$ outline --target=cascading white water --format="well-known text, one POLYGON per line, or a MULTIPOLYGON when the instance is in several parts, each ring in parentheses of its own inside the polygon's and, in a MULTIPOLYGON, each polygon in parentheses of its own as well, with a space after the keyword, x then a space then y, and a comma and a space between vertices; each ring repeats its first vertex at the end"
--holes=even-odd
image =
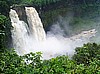
POLYGON ((16 50, 18 54, 23 54, 26 52, 25 48, 26 50, 25 44, 26 46, 27 40, 26 39, 28 36, 27 32, 28 32, 26 28, 27 26, 25 22, 19 20, 18 16, 16 12, 16 11, 11 9, 10 12, 10 17, 13 28, 13 30, 11 30, 12 34, 13 42, 13 46, 16 50))
POLYGON ((34 40, 41 41, 45 40, 46 36, 45 31, 44 31, 42 23, 36 10, 34 9, 36 8, 30 7, 25 7, 27 18, 28 22, 32 35, 35 35, 33 37, 36 39, 34 40))
POLYGON ((30 7, 27 8, 26 6, 26 12, 28 20, 29 26, 23 21, 19 20, 18 14, 17 14, 15 10, 11 9, 10 12, 10 17, 13 28, 13 30, 11 30, 12 34, 13 42, 13 47, 16 49, 17 53, 21 55, 26 53, 31 50, 32 50, 33 46, 35 47, 35 45, 30 45, 34 43, 32 42, 37 42, 37 43, 41 41, 44 41, 46 39, 46 35, 44 30, 43 27, 43 26, 39 17, 38 14, 34 8, 30 7))
MULTIPOLYGON (((83 31, 83 32, 77 35, 73 36, 69 38, 66 38, 62 36, 62 33, 61 35, 57 34, 52 34, 52 31, 51 31, 47 34, 47 38, 44 30, 44 29, 38 14, 36 10, 34 8, 30 7, 25 7, 25 9, 27 17, 28 25, 23 21, 19 20, 18 16, 16 12, 16 11, 11 9, 10 12, 10 17, 13 28, 11 31, 12 32, 13 46, 16 50, 16 52, 20 55, 21 55, 31 52, 36 52, 41 51, 43 54, 43 59, 49 59, 53 57, 55 57, 59 55, 63 55, 67 53, 69 55, 73 55, 74 53, 74 51, 75 47, 80 46, 81 46, 85 43, 89 42, 90 37, 94 36, 96 32, 95 29, 87 31, 83 31)), ((58 31, 61 29, 59 28, 56 30, 56 28, 60 26, 55 26, 57 27, 54 28, 53 27, 54 31, 58 31)))

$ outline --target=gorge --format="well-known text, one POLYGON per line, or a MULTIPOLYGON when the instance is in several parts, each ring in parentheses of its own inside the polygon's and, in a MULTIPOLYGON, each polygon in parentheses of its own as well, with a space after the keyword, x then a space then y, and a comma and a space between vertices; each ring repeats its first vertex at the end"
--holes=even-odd
POLYGON ((42 52, 43 59, 48 59, 61 55, 67 55, 71 57, 74 53, 75 50, 73 50, 77 47, 78 47, 82 46, 85 42, 86 43, 90 42, 91 37, 95 36, 95 35, 97 31, 94 29, 90 29, 87 31, 83 31, 80 33, 71 37, 64 37, 63 34, 64 33, 62 28, 59 25, 59 23, 55 24, 51 27, 51 30, 46 33, 45 32, 45 31, 42 24, 41 19, 40 19, 38 14, 36 10, 34 9, 36 8, 30 7, 25 7, 25 10, 27 18, 28 24, 26 22, 19 19, 18 15, 15 10, 11 9, 10 12, 10 17, 13 28, 11 31, 12 35, 13 46, 18 54, 21 55, 22 55, 32 52, 42 52), (54 32, 56 31, 60 31, 58 33, 54 32))

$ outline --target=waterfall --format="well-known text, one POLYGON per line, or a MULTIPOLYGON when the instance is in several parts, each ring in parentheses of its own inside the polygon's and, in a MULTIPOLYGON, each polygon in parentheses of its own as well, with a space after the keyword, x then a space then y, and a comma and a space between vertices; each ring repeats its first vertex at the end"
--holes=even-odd
POLYGON ((22 55, 31 51, 32 50, 34 50, 35 45, 31 45, 35 42, 37 42, 38 43, 45 40, 46 39, 46 35, 44 29, 43 30, 43 26, 41 22, 41 21, 37 12, 34 8, 30 7, 24 7, 26 8, 26 12, 28 23, 27 25, 24 21, 19 20, 18 14, 17 14, 15 10, 11 9, 10 12, 10 17, 13 29, 10 31, 12 32, 13 46, 16 50, 19 55, 22 55))
POLYGON ((61 32, 63 32, 60 28, 59 24, 54 24, 57 26, 52 26, 54 27, 50 30, 52 31, 47 32, 47 36, 44 31, 42 23, 36 10, 34 9, 36 8, 29 7, 25 7, 25 10, 27 18, 28 24, 27 24, 23 21, 19 19, 18 15, 15 10, 11 9, 10 12, 10 16, 11 22, 13 27, 11 31, 12 34, 13 46, 17 53, 20 55, 26 54, 30 52, 37 52, 41 51, 43 54, 43 59, 49 59, 55 57, 59 55, 66 55, 66 54, 70 56, 70 55, 72 56, 73 55, 75 50, 73 50, 77 47, 82 46, 84 43, 91 42, 89 41, 91 37, 95 36, 95 33, 98 32, 94 29, 88 31, 84 31, 81 33, 68 38, 63 37, 63 33, 61 32), (58 32, 53 32, 56 31, 58 32))
POLYGON ((10 12, 10 17, 13 29, 11 30, 12 34, 13 42, 13 46, 16 50, 18 54, 24 54, 25 52, 25 46, 27 34, 27 31, 26 26, 27 26, 25 22, 19 20, 18 16, 16 12, 16 11, 11 9, 10 12))
POLYGON ((31 34, 35 36, 34 37, 37 41, 41 41, 45 40, 46 35, 44 30, 43 27, 42 23, 36 10, 34 9, 36 8, 30 7, 25 7, 27 18, 30 30, 31 30, 31 34))

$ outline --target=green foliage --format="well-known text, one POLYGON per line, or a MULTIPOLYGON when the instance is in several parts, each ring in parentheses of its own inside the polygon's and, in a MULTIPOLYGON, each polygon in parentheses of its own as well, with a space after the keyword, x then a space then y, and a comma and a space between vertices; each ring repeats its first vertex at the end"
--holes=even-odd
POLYGON ((0 74, 30 74, 34 73, 34 68, 36 71, 35 66, 37 69, 37 66, 41 63, 40 60, 41 62, 40 57, 40 53, 39 52, 35 54, 33 53, 28 54, 23 56, 18 56, 14 50, 12 49, 7 50, 9 49, 0 49, 1 50, 0 55, 0 74), (29 60, 30 62, 31 63, 28 62, 29 60))
POLYGON ((0 52, 0 74, 4 73, 5 74, 12 74, 16 72, 17 70, 18 72, 18 70, 21 66, 22 64, 23 66, 23 61, 21 57, 17 55, 15 51, 12 49, 10 50, 6 49, 2 49, 1 48, 2 52, 0 52))
POLYGON ((67 56, 58 56, 58 57, 50 59, 51 60, 44 60, 41 67, 40 68, 40 73, 47 74, 59 74, 72 73, 74 68, 76 65, 72 60, 69 60, 67 56))
POLYGON ((0 44, 1 42, 0 47, 1 49, 4 45, 5 41, 5 28, 6 18, 7 20, 6 16, 2 15, 0 15, 0 44))
POLYGON ((19 4, 24 5, 22 4, 28 5, 39 6, 46 5, 52 3, 54 3, 59 1, 61 0, 21 0, 19 4))
POLYGON ((86 44, 85 43, 83 47, 79 47, 74 50, 76 50, 76 54, 74 54, 73 58, 76 62, 77 61, 78 64, 82 64, 81 63, 88 65, 90 62, 91 61, 95 58, 98 60, 100 60, 100 45, 98 45, 95 43, 92 44, 90 43, 86 44))
MULTIPOLYGON (((23 56, 21 56, 17 55, 15 51, 12 49, 7 49, 3 47, 5 42, 6 42, 5 38, 9 31, 6 31, 12 27, 8 24, 10 23, 8 18, 7 18, 9 10, 11 5, 16 4, 20 4, 18 3, 27 4, 25 5, 29 4, 34 6, 40 6, 49 4, 54 3, 61 0, 16 0, 2 0, 4 1, 0 1, 0 74, 100 74, 100 45, 94 44, 96 43, 90 44, 91 43, 86 44, 85 43, 83 47, 76 48, 76 54, 74 55, 72 60, 71 60, 66 56, 59 56, 55 58, 53 58, 49 60, 41 60, 41 54, 40 52, 27 54, 23 56), (21 3, 19 2, 21 1, 21 3), (5 16, 3 15, 7 15, 5 16)), ((54 14, 56 15, 56 10, 54 13, 49 13, 51 14, 49 15, 54 14)), ((77 23, 79 20, 75 22, 77 23)), ((61 10, 60 14, 62 12, 61 10)), ((58 15, 59 13, 59 12, 57 13, 58 15)), ((65 12, 64 10, 63 12, 65 12)))
POLYGON ((0 15, 0 30, 4 30, 6 19, 7 19, 6 16, 2 15, 0 15))
POLYGON ((91 44, 89 43, 84 45, 83 47, 80 47, 81 49, 77 49, 77 51, 76 51, 77 53, 73 56, 76 57, 76 55, 80 56, 80 58, 79 57, 77 57, 78 58, 78 61, 76 60, 75 59, 74 60, 73 59, 72 60, 68 58, 69 57, 64 55, 63 56, 58 56, 56 58, 53 58, 48 60, 41 60, 42 57, 41 57, 41 52, 33 53, 32 52, 30 54, 27 54, 23 56, 20 56, 16 54, 16 52, 13 49, 0 49, 0 74, 100 74, 100 60, 98 55, 99 55, 100 50, 97 49, 100 49, 100 47, 99 47, 100 45, 95 44, 95 43, 91 44), (86 57, 87 58, 86 56, 90 55, 88 58, 90 59, 88 65, 84 65, 87 64, 87 61, 85 61, 84 57, 86 57), (82 60, 81 58, 83 58, 83 60, 84 62, 79 64, 79 63, 77 64, 77 62, 81 61, 82 60), (86 53, 86 55, 84 56, 83 55, 78 55, 78 54, 85 54, 86 53), (83 51, 82 48, 85 48, 83 51), (87 53, 89 52, 89 54, 87 55, 87 53), (92 48, 91 50, 90 48, 92 48), (90 50, 88 50, 89 48, 90 50), (92 49, 94 49, 93 51, 92 49), (97 55, 95 56, 95 54, 97 55), (83 57, 81 57, 81 56, 83 56, 83 57), (90 52, 92 52, 90 53, 90 52), (96 52, 94 53, 94 52, 96 52), (92 55, 92 54, 94 54, 92 55), (86 50, 87 50, 87 51, 86 50), (98 50, 98 51, 97 51, 98 50), (91 57, 90 57, 91 56, 91 57))
POLYGON ((21 0, 20 4, 23 4, 32 5, 33 1, 34 0, 21 0))
POLYGON ((90 1, 86 0, 17 0, 19 1, 12 0, 16 2, 13 3, 22 4, 20 5, 24 4, 29 5, 42 6, 43 5, 44 6, 49 4, 58 2, 62 3, 66 3, 76 5, 84 5, 85 7, 92 6, 100 6, 100 1, 98 0, 94 0, 90 1))
MULTIPOLYGON (((8 40, 10 40, 10 39, 7 38, 10 37, 11 21, 10 23, 9 15, 10 5, 12 5, 13 1, 13 0, 12 1, 6 0, 1 0, 0 3, 0 48, 5 48, 3 47, 7 46, 8 40)), ((12 41, 10 41, 10 42, 11 42, 12 41)))
POLYGON ((9 11, 9 6, 6 1, 0 1, 0 14, 7 15, 7 14, 9 11))
POLYGON ((7 43, 8 36, 10 35, 10 31, 11 27, 9 18, 8 18, 5 16, 0 14, 0 41, 1 45, 0 43, 0 48, 5 47, 7 43))

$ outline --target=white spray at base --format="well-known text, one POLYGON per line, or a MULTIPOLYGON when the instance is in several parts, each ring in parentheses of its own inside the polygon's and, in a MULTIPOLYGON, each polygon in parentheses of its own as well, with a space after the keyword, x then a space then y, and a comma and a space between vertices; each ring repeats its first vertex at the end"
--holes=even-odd
POLYGON ((71 56, 73 55, 75 51, 73 50, 77 47, 78 47, 82 46, 85 43, 89 42, 89 39, 94 36, 95 36, 96 30, 94 29, 88 31, 84 31, 81 33, 77 35, 73 36, 69 38, 67 38, 63 37, 63 29, 62 31, 59 25, 60 24, 55 24, 52 29, 51 31, 47 32, 47 35, 46 35, 42 25, 41 21, 37 12, 34 8, 30 7, 25 7, 27 17, 28 25, 23 21, 19 20, 19 18, 16 12, 16 11, 11 9, 10 12, 10 17, 13 28, 11 31, 12 32, 13 46, 18 54, 21 55, 22 55, 32 52, 40 52, 40 50, 43 54, 43 59, 48 59, 61 55, 66 55, 71 56), (59 31, 59 33, 55 34, 53 32, 55 31, 59 31))

